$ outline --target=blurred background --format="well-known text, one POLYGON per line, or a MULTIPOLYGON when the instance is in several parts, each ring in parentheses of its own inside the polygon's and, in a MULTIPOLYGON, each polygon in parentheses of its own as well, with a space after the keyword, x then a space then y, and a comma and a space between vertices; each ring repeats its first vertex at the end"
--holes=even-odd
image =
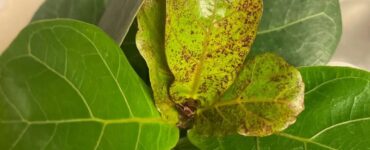
MULTIPOLYGON (((370 0, 340 0, 343 20, 343 36, 336 52, 330 64, 331 65, 352 66, 370 70, 370 0)), ((19 32, 23 28, 28 24, 34 13, 42 3, 45 0, 0 0, 0 52, 4 51, 19 32)))

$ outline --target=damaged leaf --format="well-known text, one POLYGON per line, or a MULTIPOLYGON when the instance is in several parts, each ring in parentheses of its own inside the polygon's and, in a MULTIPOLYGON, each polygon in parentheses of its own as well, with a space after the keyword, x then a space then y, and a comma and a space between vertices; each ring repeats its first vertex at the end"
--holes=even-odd
POLYGON ((234 83, 227 91, 220 100, 216 101, 213 105, 199 109, 196 115, 194 127, 191 131, 204 136, 221 136, 234 134, 238 134, 248 136, 266 136, 283 130, 296 121, 296 117, 304 108, 303 100, 304 89, 304 85, 300 74, 298 70, 289 64, 282 58, 270 53, 267 53, 256 57, 246 63, 240 74, 234 83))
POLYGON ((366 149, 370 148, 368 141, 370 141, 370 125, 370 72, 346 67, 337 67, 320 66, 316 67, 304 67, 300 69, 305 85, 305 109, 297 119, 296 123, 283 132, 266 137, 246 137, 238 135, 233 135, 221 137, 207 137, 190 132, 189 139, 194 145, 203 150, 227 149, 234 150, 247 150, 252 149, 256 150, 261 149, 265 150, 269 149, 286 150, 294 149, 309 150, 329 150, 366 149))
POLYGON ((174 81, 170 87, 170 93, 172 100, 178 104, 186 116, 192 116, 195 112, 194 108, 201 106, 211 105, 216 98, 220 96, 232 83, 235 79, 238 71, 241 67, 255 37, 262 12, 262 0, 244 0, 224 1, 210 0, 206 1, 192 0, 172 0, 166 2, 166 8, 167 14, 165 36, 165 51, 168 64, 170 69, 174 76, 174 81))

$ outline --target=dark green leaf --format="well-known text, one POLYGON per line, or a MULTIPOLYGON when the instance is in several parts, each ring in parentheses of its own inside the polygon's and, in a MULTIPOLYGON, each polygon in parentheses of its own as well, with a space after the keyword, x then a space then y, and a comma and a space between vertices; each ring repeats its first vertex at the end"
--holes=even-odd
POLYGON ((252 48, 252 55, 254 55, 268 51, 272 51, 282 56, 290 63, 296 66, 305 66, 327 64, 334 53, 341 36, 342 30, 340 7, 338 0, 264 0, 264 12, 257 36, 252 48))
POLYGON ((174 149, 175 150, 200 150, 192 144, 188 139, 189 138, 184 137, 186 138, 181 138, 178 143, 174 149))
POLYGON ((0 73, 0 136, 0 149, 80 149, 170 149, 175 146, 178 139, 178 129, 174 125, 162 120, 154 106, 148 89, 136 74, 119 48, 103 31, 96 27, 85 23, 69 20, 53 20, 33 23, 23 30, 13 43, 1 57, 0 62, 1 66, 0 73))
POLYGON ((150 85, 148 67, 145 61, 141 55, 136 45, 136 35, 138 30, 138 26, 137 21, 136 19, 131 26, 128 33, 125 38, 124 41, 121 46, 121 49, 123 49, 126 56, 132 66, 140 77, 145 81, 147 85, 150 85))
POLYGON ((114 39, 117 43, 121 44, 126 36, 129 30, 131 25, 134 20, 136 15, 144 1, 145 0, 110 0, 110 1, 99 23, 99 26, 114 39))
POLYGON ((227 135, 239 134, 247 136, 264 136, 284 130, 291 124, 295 122, 297 116, 303 109, 303 103, 304 85, 299 71, 295 68, 286 63, 284 59, 273 54, 267 53, 256 57, 250 61, 246 62, 238 77, 233 84, 224 95, 221 100, 217 101, 211 106, 198 109, 195 120, 195 124, 192 131, 203 136, 210 136, 221 137, 227 135))
POLYGON ((368 72, 355 69, 339 67, 307 67, 300 69, 302 75, 306 86, 305 99, 305 106, 306 108, 298 118, 296 123, 283 132, 268 137, 260 138, 253 137, 231 136, 220 138, 206 138, 190 133, 190 141, 202 149, 257 149, 310 149, 314 150, 323 149, 369 149, 370 134, 370 73, 368 72))
POLYGON ((46 0, 42 5, 37 11, 32 19, 33 21, 45 19, 64 18, 70 18, 75 19, 94 24, 98 24, 99 21, 105 9, 108 0, 46 0))
POLYGON ((166 8, 167 12, 166 25, 165 50, 169 67, 174 76, 174 81, 171 85, 170 92, 173 101, 184 107, 192 107, 211 105, 232 83, 235 79, 246 57, 255 38, 258 25, 262 12, 262 0, 242 0, 228 1, 210 0, 206 1, 192 0, 174 0, 172 1, 166 1, 166 8), (185 106, 187 105, 196 105, 194 106, 185 106))

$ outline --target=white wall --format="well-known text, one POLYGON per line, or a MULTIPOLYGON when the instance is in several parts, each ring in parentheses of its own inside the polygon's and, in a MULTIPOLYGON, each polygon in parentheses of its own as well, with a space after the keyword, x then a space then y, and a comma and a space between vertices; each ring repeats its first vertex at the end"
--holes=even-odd
POLYGON ((44 0, 0 0, 0 52, 4 51, 11 42, 14 39, 21 29, 25 27, 29 22, 31 18, 39 6, 41 5, 44 0))

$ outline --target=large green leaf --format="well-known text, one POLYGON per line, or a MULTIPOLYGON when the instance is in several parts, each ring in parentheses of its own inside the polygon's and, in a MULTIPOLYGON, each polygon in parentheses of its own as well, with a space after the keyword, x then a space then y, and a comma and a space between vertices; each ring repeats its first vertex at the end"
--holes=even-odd
POLYGON ((180 105, 186 110, 188 106, 192 110, 199 105, 203 106, 212 104, 213 100, 222 95, 235 79, 247 55, 254 40, 262 12, 262 0, 240 0, 228 1, 210 0, 206 1, 190 0, 174 0, 170 1, 166 1, 166 8, 167 12, 166 25, 165 49, 169 67, 174 76, 174 81, 171 85, 170 90, 171 99, 180 105))
POLYGON ((100 19, 103 14, 108 0, 46 0, 37 11, 35 14, 32 19, 33 21, 45 19, 64 18, 70 18, 75 19, 94 24, 98 24, 100 19))
POLYGON ((295 68, 286 63, 284 59, 273 54, 267 53, 256 57, 246 63, 234 83, 226 92, 222 98, 209 107, 199 108, 195 119, 195 123, 192 131, 202 136, 210 136, 221 137, 227 135, 239 134, 247 136, 262 136, 271 135, 272 133, 279 132, 285 129, 291 124, 295 122, 297 116, 303 109, 303 103, 304 85, 299 71, 295 68))
POLYGON ((139 53, 136 47, 135 42, 135 37, 137 29, 137 25, 133 24, 131 28, 130 27, 133 19, 134 19, 139 6, 141 6, 142 1, 122 0, 46 0, 42 6, 38 10, 34 16, 32 21, 45 19, 66 18, 70 18, 75 19, 94 24, 99 24, 104 27, 105 31, 110 33, 111 37, 115 37, 115 40, 117 43, 122 43, 122 49, 123 49, 130 63, 139 75, 144 81, 148 82, 148 73, 147 68, 145 62, 139 53), (125 36, 127 32, 124 32, 129 30, 127 36, 125 36), (107 9, 115 9, 111 10, 104 11, 107 9), (122 16, 116 16, 121 13, 122 16), (115 12, 118 8, 119 12, 115 12), (123 44, 122 40, 124 40, 123 44))
POLYGON ((304 66, 326 64, 334 53, 341 36, 342 30, 340 7, 338 0, 264 0, 264 12, 257 36, 256 40, 253 45, 251 54, 254 55, 268 51, 272 51, 282 56, 290 63, 297 66, 304 66))
POLYGON ((369 149, 370 134, 370 73, 368 72, 355 69, 338 67, 308 67, 300 69, 302 75, 306 86, 305 99, 305 106, 306 108, 298 118, 296 123, 283 132, 270 136, 262 138, 236 136, 232 136, 217 138, 205 138, 197 135, 190 132, 190 140, 196 145, 202 149, 295 149, 310 149, 314 150, 323 149, 369 149))
POLYGON ((1 57, 0 61, 1 67, 0 88, 0 149, 136 149, 170 149, 175 146, 178 139, 178 129, 174 125, 162 120, 159 114, 152 103, 152 99, 147 87, 136 74, 119 48, 106 34, 97 27, 81 22, 69 20, 49 20, 33 23, 23 30, 13 43, 1 57))
POLYGON ((139 51, 144 58, 148 66, 149 70, 150 81, 152 88, 155 101, 157 107, 162 114, 165 119, 176 122, 178 121, 178 115, 173 102, 170 100, 168 92, 168 86, 171 82, 173 78, 169 70, 166 59, 165 52, 164 43, 165 35, 165 24, 166 8, 164 0, 146 0, 143 5, 137 16, 138 26, 139 30, 137 34, 136 41, 139 51))

